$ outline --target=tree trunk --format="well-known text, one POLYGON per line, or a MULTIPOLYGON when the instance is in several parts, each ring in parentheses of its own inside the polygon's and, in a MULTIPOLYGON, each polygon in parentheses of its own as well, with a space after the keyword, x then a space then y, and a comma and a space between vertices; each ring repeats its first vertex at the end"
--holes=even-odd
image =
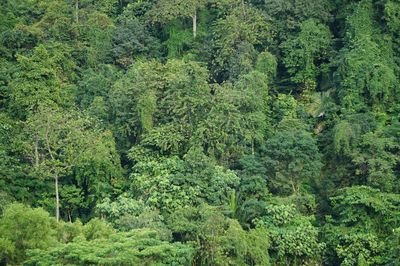
POLYGON ((197 11, 195 8, 194 13, 194 15, 192 17, 193 34, 193 38, 196 38, 197 34, 197 11))
POLYGON ((75 3, 75 21, 78 25, 79 19, 79 0, 76 0, 75 3))
POLYGON ((39 158, 38 145, 39 145, 38 141, 38 137, 36 136, 35 142, 34 145, 35 161, 35 166, 36 168, 39 167, 39 158))
POLYGON ((56 202, 56 219, 58 223, 59 221, 60 214, 60 210, 59 193, 58 181, 58 177, 56 174, 55 179, 55 186, 56 202))
POLYGON ((293 192, 293 194, 297 194, 297 192, 298 190, 296 185, 295 184, 294 180, 291 178, 290 180, 293 192))

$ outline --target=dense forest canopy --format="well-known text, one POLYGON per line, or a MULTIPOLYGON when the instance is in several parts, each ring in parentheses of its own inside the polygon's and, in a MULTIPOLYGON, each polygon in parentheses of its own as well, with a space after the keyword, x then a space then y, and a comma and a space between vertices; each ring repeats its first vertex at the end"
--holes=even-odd
POLYGON ((400 265, 400 0, 1 0, 0 6, 0 265, 344 265, 400 265))

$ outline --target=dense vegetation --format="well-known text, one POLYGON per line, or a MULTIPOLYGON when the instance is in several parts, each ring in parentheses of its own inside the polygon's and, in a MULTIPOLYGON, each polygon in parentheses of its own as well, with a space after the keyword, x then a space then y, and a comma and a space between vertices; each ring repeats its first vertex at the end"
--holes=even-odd
POLYGON ((1 0, 0 9, 0 264, 21 265, 396 265, 400 263, 400 0, 1 0))

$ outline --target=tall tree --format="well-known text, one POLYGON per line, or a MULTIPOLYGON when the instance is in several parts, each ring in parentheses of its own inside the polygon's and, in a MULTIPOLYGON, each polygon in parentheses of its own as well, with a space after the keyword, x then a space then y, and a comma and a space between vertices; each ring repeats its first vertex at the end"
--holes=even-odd
POLYGON ((295 194, 300 193, 304 185, 309 182, 318 178, 322 167, 321 158, 316 142, 312 135, 294 121, 284 121, 281 122, 281 127, 277 129, 272 137, 267 140, 265 147, 265 160, 267 168, 267 180, 272 191, 282 194, 295 194))
POLYGON ((70 106, 72 102, 73 92, 73 87, 69 83, 71 75, 73 76, 75 65, 68 53, 68 47, 62 44, 53 43, 47 46, 41 45, 34 48, 32 54, 28 56, 20 55, 17 57, 18 63, 16 71, 13 73, 13 77, 9 84, 8 98, 9 100, 9 107, 13 115, 25 119, 28 115, 36 112, 41 104, 51 104, 61 106, 70 106))
POLYGON ((78 184, 86 195, 86 198, 99 197, 102 189, 97 188, 102 183, 111 185, 118 178, 121 173, 119 167, 119 158, 115 153, 113 141, 110 137, 109 133, 86 129, 90 124, 78 113, 71 112, 68 114, 53 108, 41 107, 37 113, 29 118, 26 123, 27 155, 31 159, 33 174, 42 179, 50 178, 54 180, 54 184, 56 203, 55 209, 57 222, 60 218, 60 179, 67 183, 67 176, 76 175, 71 184, 78 184), (90 171, 90 164, 97 165, 99 168, 94 173, 90 171))
POLYGON ((184 18, 188 18, 188 17, 192 19, 192 28, 193 38, 196 38, 197 32, 197 22, 198 10, 204 8, 208 0, 158 0, 154 6, 149 12, 149 16, 152 21, 157 22, 167 22, 175 19, 184 18))
POLYGON ((315 21, 317 20, 310 19, 302 22, 300 25, 300 30, 297 36, 290 38, 281 44, 281 47, 284 53, 283 62, 289 73, 292 81, 307 89, 314 89, 317 84, 316 79, 320 72, 320 67, 317 65, 327 59, 332 37, 328 27, 315 21))
POLYGON ((213 70, 218 77, 223 79, 230 78, 235 78, 241 74, 246 74, 246 72, 242 73, 231 73, 235 75, 227 76, 226 72, 233 71, 229 68, 236 68, 245 70, 249 69, 249 65, 253 65, 256 58, 252 59, 251 53, 255 54, 255 46, 261 46, 267 44, 271 36, 268 21, 262 12, 246 4, 239 4, 229 10, 227 14, 216 21, 213 31, 213 47, 216 53, 212 56, 213 64, 213 70))

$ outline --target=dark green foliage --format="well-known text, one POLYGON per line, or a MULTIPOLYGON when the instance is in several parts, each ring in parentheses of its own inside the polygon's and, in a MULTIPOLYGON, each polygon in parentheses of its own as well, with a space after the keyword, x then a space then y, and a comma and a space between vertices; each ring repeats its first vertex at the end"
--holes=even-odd
POLYGON ((295 38, 291 38, 281 44, 281 47, 284 53, 283 62, 288 72, 291 76, 292 81, 304 87, 304 89, 314 89, 316 86, 316 79, 320 72, 320 71, 315 64, 320 63, 327 59, 329 48, 331 41, 331 34, 329 30, 325 25, 317 23, 314 19, 310 19, 300 23, 300 31, 295 38))
POLYGON ((393 244, 388 239, 396 240, 394 233, 399 221, 400 199, 397 194, 383 193, 379 189, 375 189, 365 186, 353 186, 339 191, 339 195, 332 198, 333 212, 335 219, 327 218, 328 223, 326 227, 326 231, 328 244, 335 252, 337 257, 341 260, 343 265, 355 265, 360 255, 370 264, 377 265, 394 262, 393 257, 387 255, 388 249, 393 244))
POLYGON ((196 241, 199 249, 195 257, 197 262, 201 265, 270 265, 268 253, 266 251, 269 247, 269 240, 267 231, 262 228, 253 229, 245 232, 237 221, 227 218, 214 207, 202 205, 197 208, 186 208, 180 209, 168 216, 168 224, 177 236, 188 241, 196 241))
POLYGON ((1 0, 0 5, 0 265, 261 265, 399 265, 400 209, 400 0, 32 0, 1 0))
POLYGON ((277 129, 273 136, 266 142, 265 160, 267 171, 267 180, 272 191, 281 194, 299 193, 304 187, 308 183, 318 178, 322 164, 320 155, 316 143, 311 134, 302 128, 296 128, 296 124, 291 121, 281 121, 281 127, 277 129))
MULTIPOLYGON (((90 68, 82 72, 82 80, 78 83, 79 85, 77 93, 77 101, 82 108, 86 109, 90 107, 94 102, 96 97, 100 97, 107 103, 107 107, 110 108, 110 100, 111 88, 115 81, 118 76, 118 73, 115 68, 111 65, 97 65, 96 69, 90 68)), ((108 116, 109 115, 109 111, 107 111, 108 116)))
POLYGON ((274 42, 278 44, 288 39, 291 35, 299 26, 299 24, 308 19, 314 19, 325 23, 330 21, 332 18, 331 10, 335 1, 323 0, 265 0, 261 7, 272 21, 274 28, 275 38, 274 42))
POLYGON ((118 17, 115 33, 113 37, 113 46, 112 50, 115 63, 125 68, 127 68, 133 63, 136 58, 149 57, 154 57, 159 55, 159 40, 152 36, 150 32, 144 24, 139 19, 135 18, 130 9, 128 9, 118 17))
POLYGON ((215 74, 224 78, 235 78, 241 74, 244 74, 252 69, 256 55, 255 46, 265 44, 270 38, 269 31, 270 31, 268 23, 264 15, 258 10, 247 5, 243 6, 239 5, 234 8, 223 18, 217 20, 215 27, 213 43, 216 54, 214 56, 213 62, 215 74))
POLYGON ((339 86, 338 93, 341 100, 341 105, 347 110, 344 112, 358 112, 367 110, 367 106, 375 110, 390 110, 398 96, 396 83, 398 78, 395 73, 397 68, 393 61, 393 51, 390 42, 382 42, 381 38, 388 38, 380 32, 374 20, 374 11, 372 1, 361 1, 354 9, 353 13, 349 16, 346 29, 347 45, 339 52, 337 76, 339 80, 339 86))

